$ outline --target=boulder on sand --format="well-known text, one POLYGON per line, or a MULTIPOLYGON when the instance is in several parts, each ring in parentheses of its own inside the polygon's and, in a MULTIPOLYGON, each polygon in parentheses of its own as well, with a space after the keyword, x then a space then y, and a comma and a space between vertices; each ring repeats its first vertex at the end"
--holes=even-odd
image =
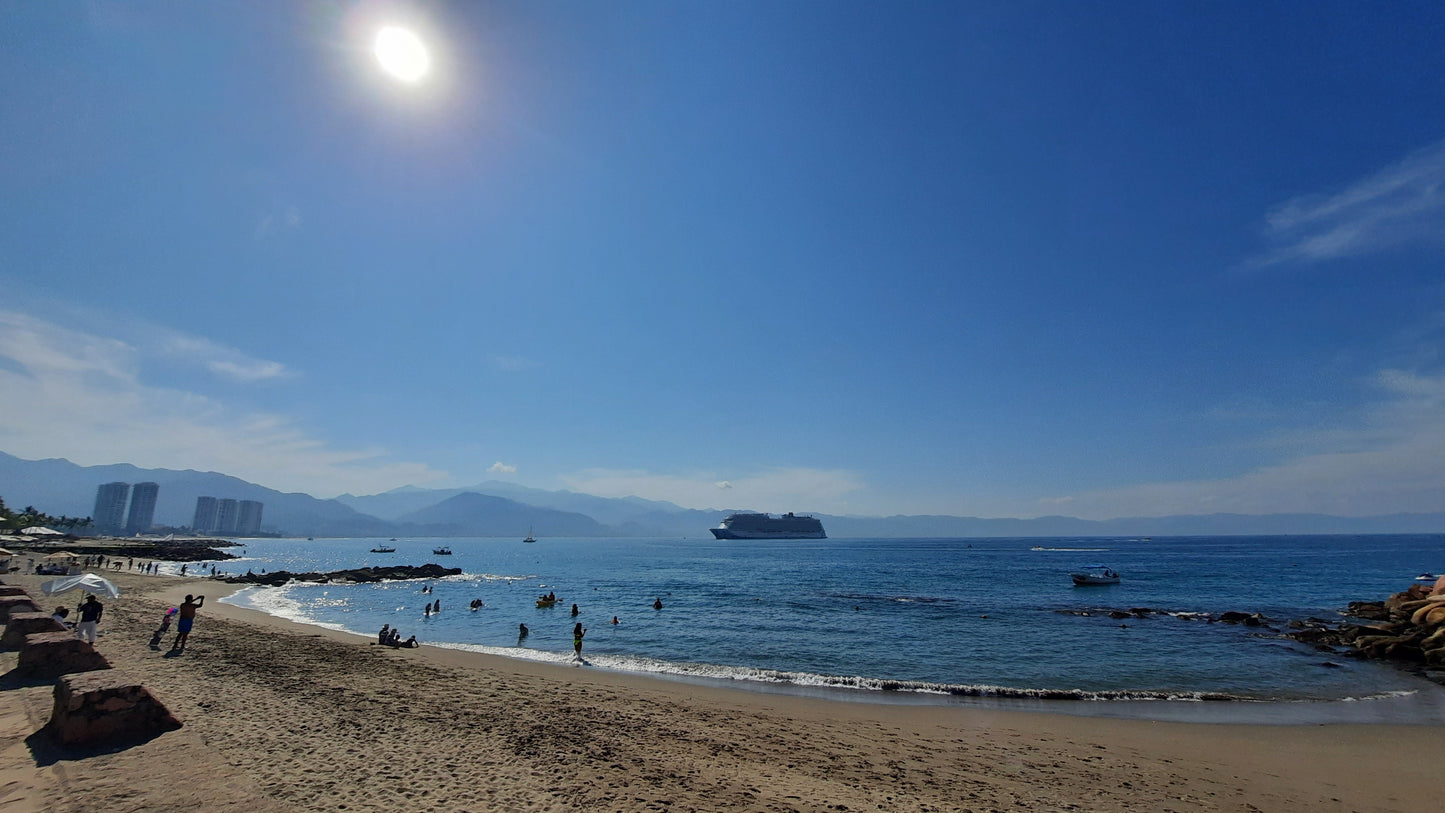
POLYGON ((52 715, 46 727, 61 744, 67 746, 103 744, 119 740, 142 739, 182 727, 181 722, 132 675, 120 670, 110 669, 63 676, 56 682, 52 715))
POLYGON ((18 650, 22 648, 28 635, 45 632, 65 632, 66 628, 62 623, 54 619, 51 614, 42 612, 17 612, 10 615, 5 627, 3 635, 0 635, 0 649, 18 650))
POLYGON ((18 658, 16 674, 26 678, 52 678, 67 674, 111 668, 109 662, 89 642, 81 640, 68 631, 34 633, 27 636, 18 658))

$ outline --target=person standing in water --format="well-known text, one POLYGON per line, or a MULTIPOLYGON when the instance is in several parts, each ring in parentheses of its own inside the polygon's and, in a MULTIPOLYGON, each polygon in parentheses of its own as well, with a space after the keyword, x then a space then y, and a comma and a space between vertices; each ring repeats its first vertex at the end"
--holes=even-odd
POLYGON ((574 637, 574 650, 577 659, 581 660, 581 655, 583 639, 586 631, 580 622, 575 624, 573 633, 574 637))

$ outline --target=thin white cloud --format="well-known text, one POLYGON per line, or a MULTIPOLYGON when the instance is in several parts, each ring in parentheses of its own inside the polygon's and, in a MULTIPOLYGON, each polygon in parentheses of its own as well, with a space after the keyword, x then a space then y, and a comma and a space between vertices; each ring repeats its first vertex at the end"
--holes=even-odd
POLYGON ((1284 263, 1309 263, 1362 254, 1397 246, 1428 241, 1440 241, 1445 234, 1445 141, 1414 153, 1395 164, 1359 180, 1334 194, 1301 196, 1275 207, 1267 216, 1267 236, 1276 246, 1247 263, 1258 268, 1284 263))
POLYGON ((1283 513, 1323 513, 1351 516, 1445 511, 1445 375, 1389 369, 1380 371, 1367 384, 1378 392, 1377 402, 1354 426, 1329 428, 1307 435, 1291 435, 1286 445, 1305 449, 1292 457, 1231 478, 1150 484, 1074 495, 1070 513, 1088 518, 1229 512, 1252 514, 1283 513))
POLYGON ((561 477, 568 488, 584 493, 608 497, 634 496, 671 502, 686 507, 699 509, 744 508, 775 512, 798 511, 841 512, 848 509, 847 496, 865 489, 862 480, 852 471, 803 468, 779 468, 722 480, 710 474, 680 475, 659 474, 638 470, 592 469, 561 477), (719 499, 726 499, 726 505, 719 505, 719 499))
POLYGON ((487 471, 494 473, 514 474, 517 470, 517 466, 503 463, 500 460, 488 467, 487 471))
POLYGON ((300 228, 302 224, 302 219, 300 211, 296 206, 292 205, 281 208, 277 208, 263 213, 258 220, 254 232, 255 239, 260 240, 282 232, 295 230, 300 228))
POLYGON ((278 362, 253 358, 242 352, 204 338, 183 334, 164 327, 146 326, 134 330, 143 351, 153 350, 156 354, 199 366, 222 378, 248 383, 271 379, 289 378, 296 375, 284 365, 278 362))
POLYGON ((319 494, 376 493, 402 485, 437 481, 446 475, 420 463, 390 462, 382 449, 337 450, 312 437, 285 415, 241 411, 201 393, 147 385, 142 374, 146 355, 136 345, 96 335, 15 312, 0 312, 0 392, 5 394, 0 415, 0 449, 22 457, 65 457, 84 466, 125 461, 144 467, 214 469, 274 488, 319 494))
POLYGON ((279 363, 258 361, 250 364, 225 360, 215 360, 207 363, 207 368, 216 374, 243 382, 252 382, 283 377, 287 374, 286 368, 279 363))

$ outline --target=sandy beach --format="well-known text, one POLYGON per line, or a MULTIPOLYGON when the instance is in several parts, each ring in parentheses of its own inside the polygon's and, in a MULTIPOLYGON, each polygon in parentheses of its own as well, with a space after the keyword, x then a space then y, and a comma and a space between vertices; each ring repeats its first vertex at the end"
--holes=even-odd
MULTIPOLYGON (((1023 810, 1176 811, 1401 811, 1427 808, 1438 796, 1445 738, 1437 727, 1360 725, 1254 726, 1149 722, 967 708, 850 703, 716 688, 434 648, 395 651, 359 637, 300 625, 218 602, 232 585, 118 572, 122 598, 107 601, 98 648, 114 666, 132 671, 185 723, 181 729, 126 748, 84 753, 61 751, 36 733, 50 717, 51 684, 6 685, 0 710, 0 811, 619 811, 984 811, 1023 810), (164 611, 189 592, 208 595, 186 652, 176 656, 148 645, 164 611)), ((5 583, 23 585, 45 607, 79 602, 77 592, 47 604, 34 576, 9 575, 5 583)), ((0 654, 4 672, 15 667, 16 653, 0 654)))

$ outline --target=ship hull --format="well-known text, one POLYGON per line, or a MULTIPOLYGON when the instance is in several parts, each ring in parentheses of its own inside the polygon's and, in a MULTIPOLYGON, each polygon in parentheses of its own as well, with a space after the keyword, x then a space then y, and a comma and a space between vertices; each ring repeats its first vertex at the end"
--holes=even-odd
POLYGON ((765 531, 759 530, 737 531, 726 528, 711 528, 710 530, 716 539, 822 539, 827 538, 824 530, 810 531, 765 531))

